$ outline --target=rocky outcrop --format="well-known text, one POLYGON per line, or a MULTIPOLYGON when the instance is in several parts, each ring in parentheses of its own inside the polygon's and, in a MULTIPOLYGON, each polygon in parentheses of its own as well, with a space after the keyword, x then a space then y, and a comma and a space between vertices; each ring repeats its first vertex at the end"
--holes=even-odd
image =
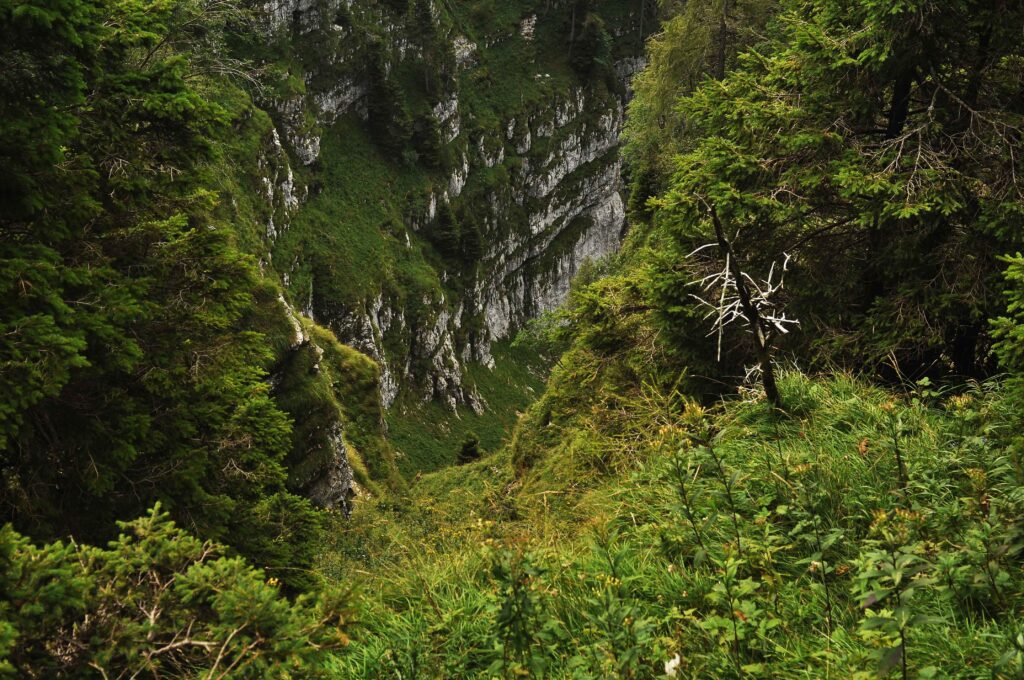
MULTIPOLYGON (((582 116, 592 117, 582 90, 576 92, 550 112, 522 124, 510 120, 508 129, 524 130, 514 142, 525 147, 524 139, 535 137, 556 139, 550 151, 537 161, 525 161, 510 183, 487 196, 491 209, 482 234, 486 245, 474 285, 462 300, 453 301, 443 295, 422 300, 421 309, 428 310, 426 318, 410 324, 402 308, 383 294, 327 321, 342 339, 381 363, 381 394, 386 407, 394 403, 402 384, 417 389, 423 399, 437 399, 454 408, 463 402, 478 410, 484 407, 481 398, 464 380, 464 365, 468 360, 491 364, 490 344, 515 334, 529 319, 557 307, 566 299, 571 281, 586 260, 599 260, 619 248, 625 220, 620 163, 616 151, 622 120, 621 102, 589 123, 579 122, 582 116), (386 346, 407 346, 406 354, 387 353, 386 346), (506 215, 522 215, 525 206, 525 219, 512 223, 506 215)), ((428 229, 440 202, 452 201, 475 169, 493 167, 504 160, 505 146, 490 150, 481 141, 470 160, 454 172, 446 190, 428 199, 423 216, 409 225, 416 229, 428 229)))
MULTIPOLYGON (((338 334, 339 339, 372 357, 381 366, 380 393, 385 406, 393 405, 403 388, 425 400, 439 400, 453 409, 462 403, 480 411, 485 405, 465 376, 465 363, 475 361, 492 365, 491 344, 516 333, 526 321, 561 304, 583 262, 603 258, 619 248, 625 221, 617 146, 623 121, 624 96, 582 84, 556 93, 549 105, 538 110, 508 111, 501 123, 486 132, 464 120, 463 94, 457 87, 438 97, 431 110, 443 143, 453 149, 456 160, 446 182, 436 183, 419 210, 407 216, 406 229, 429 234, 444 205, 474 200, 483 252, 472 271, 438 270, 438 287, 416 299, 411 313, 409 297, 386 287, 356 303, 321 302, 313 291, 311 308, 305 311, 338 334), (479 173, 504 172, 509 179, 485 190, 465 195, 479 173)), ((334 47, 304 75, 305 93, 273 103, 280 131, 298 162, 309 166, 319 158, 322 135, 338 117, 348 114, 366 115, 365 51, 357 35, 334 17, 372 14, 396 64, 419 57, 408 27, 373 4, 352 0, 313 3, 309 0, 278 0, 265 6, 270 32, 291 31, 300 36, 316 30, 333 39, 321 42, 334 47)), ((456 69, 473 71, 486 53, 513 39, 532 45, 546 20, 534 11, 525 13, 512 31, 475 41, 455 32, 448 36, 456 69)), ((298 194, 289 171, 268 179, 285 204, 298 194)), ((642 63, 628 56, 616 63, 616 74, 626 82, 642 63)), ((283 227, 275 220, 266 227, 270 238, 283 227)), ((551 78, 539 68, 537 79, 551 78)))
POLYGON ((306 496, 318 507, 329 509, 339 510, 347 516, 351 513, 351 501, 356 496, 354 474, 348 458, 348 448, 344 437, 343 426, 339 420, 330 425, 326 435, 331 454, 326 464, 303 490, 306 496))
POLYGON ((288 156, 281 143, 280 137, 276 129, 271 129, 271 141, 256 160, 262 186, 264 203, 267 213, 265 224, 267 239, 272 243, 288 226, 292 216, 296 213, 306 192, 304 186, 300 192, 296 185, 295 178, 288 156))
POLYGON ((279 307, 291 330, 288 349, 270 376, 272 392, 289 403, 301 403, 304 411, 290 414, 296 419, 289 484, 294 490, 302 493, 318 507, 341 511, 348 516, 357 488, 348 445, 345 438, 345 418, 335 399, 329 396, 333 389, 333 373, 330 367, 323 366, 326 351, 319 346, 307 327, 311 322, 302 318, 283 296, 278 299, 279 307), (310 388, 309 383, 320 383, 310 388))
POLYGON ((333 317, 331 325, 340 339, 375 360, 379 365, 381 370, 380 389, 382 402, 386 408, 395 402, 400 387, 398 379, 399 375, 404 375, 406 370, 397 375, 384 350, 385 337, 391 334, 406 335, 407 327, 403 310, 393 308, 390 301, 386 301, 382 294, 368 302, 365 308, 333 317))
MULTIPOLYGON (((570 284, 584 262, 596 261, 617 250, 620 244, 621 230, 625 217, 624 204, 613 182, 610 186, 605 184, 604 189, 614 189, 608 193, 594 192, 599 198, 596 204, 588 204, 582 209, 569 213, 585 220, 585 226, 574 240, 572 247, 551 258, 541 266, 530 266, 535 259, 545 254, 543 242, 512 251, 502 262, 493 279, 481 283, 476 292, 475 298, 484 314, 487 338, 492 341, 507 337, 519 329, 528 320, 559 306, 567 297, 570 284)), ((485 350, 478 359, 488 361, 485 350)))

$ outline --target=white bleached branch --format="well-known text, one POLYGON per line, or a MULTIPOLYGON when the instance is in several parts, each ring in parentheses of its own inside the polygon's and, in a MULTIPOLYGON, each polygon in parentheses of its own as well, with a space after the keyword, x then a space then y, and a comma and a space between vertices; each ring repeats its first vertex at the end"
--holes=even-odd
MULTIPOLYGON (((700 288, 702 293, 689 296, 709 310, 704 318, 714 320, 708 336, 717 335, 717 360, 720 361, 725 327, 737 321, 748 322, 731 270, 730 255, 726 254, 725 262, 722 269, 694 281, 689 284, 700 288)), ((761 319, 771 330, 780 334, 788 334, 791 326, 799 325, 799 320, 788 317, 782 306, 780 293, 784 290, 784 280, 791 261, 791 255, 784 253, 781 262, 773 262, 765 279, 760 282, 746 272, 739 273, 750 290, 750 298, 761 319)), ((708 243, 695 250, 687 257, 691 257, 709 248, 716 247, 717 243, 708 243)), ((755 332, 748 324, 747 332, 755 332)))

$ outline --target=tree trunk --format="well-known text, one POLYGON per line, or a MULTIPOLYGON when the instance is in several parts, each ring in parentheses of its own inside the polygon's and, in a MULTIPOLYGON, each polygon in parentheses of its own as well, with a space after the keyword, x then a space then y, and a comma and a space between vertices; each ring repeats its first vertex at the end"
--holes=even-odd
POLYGON ((730 273, 735 281, 742 308, 749 325, 754 332, 756 351, 761 370, 762 383, 768 400, 776 408, 783 408, 774 372, 771 353, 771 337, 761 316, 753 302, 743 275, 743 270, 730 243, 725 235, 725 231, 714 207, 710 206, 710 211, 719 247, 729 263, 730 273))
POLYGON ((726 72, 726 63, 728 39, 727 16, 729 5, 729 0, 722 0, 721 14, 719 24, 717 54, 716 63, 715 76, 717 80, 723 80, 726 72))
POLYGON ((576 30, 577 4, 573 2, 571 17, 571 21, 569 43, 569 55, 571 58, 573 47, 575 42, 576 30))
POLYGON ((894 86, 886 131, 886 138, 891 139, 899 136, 902 132, 908 116, 911 91, 916 69, 912 67, 904 70, 897 78, 894 86))
POLYGON ((643 38, 645 18, 647 10, 647 0, 641 0, 640 5, 640 18, 638 40, 638 49, 642 47, 643 43, 643 38))
POLYGON ((979 41, 978 52, 965 95, 965 100, 972 109, 977 107, 984 72, 988 65, 990 57, 992 30, 991 26, 987 26, 981 33, 979 37, 979 41))

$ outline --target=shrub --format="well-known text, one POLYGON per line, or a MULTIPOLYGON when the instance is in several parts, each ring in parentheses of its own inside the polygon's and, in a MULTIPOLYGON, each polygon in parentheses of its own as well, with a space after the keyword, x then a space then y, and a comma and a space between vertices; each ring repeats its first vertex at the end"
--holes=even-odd
POLYGON ((457 457, 457 464, 462 465, 478 460, 481 456, 479 446, 479 439, 476 434, 472 432, 468 432, 463 441, 457 457))
POLYGON ((277 582, 240 558, 225 555, 222 546, 195 538, 180 530, 157 505, 143 518, 120 524, 123 533, 105 548, 58 542, 38 547, 6 525, 0 532, 0 677, 92 677, 97 670, 105 677, 229 677, 233 678, 320 677, 329 652, 347 643, 345 601, 331 590, 290 600, 282 594, 277 582))

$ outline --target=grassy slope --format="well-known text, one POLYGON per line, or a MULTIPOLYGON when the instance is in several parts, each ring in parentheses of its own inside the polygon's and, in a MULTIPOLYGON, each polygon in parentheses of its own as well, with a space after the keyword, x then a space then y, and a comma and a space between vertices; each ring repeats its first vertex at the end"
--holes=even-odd
POLYGON ((406 194, 417 191, 424 192, 429 184, 429 177, 422 171, 397 165, 374 144, 358 118, 346 116, 333 126, 324 139, 321 150, 322 173, 317 179, 319 191, 296 216, 291 226, 275 243, 274 258, 278 267, 287 273, 292 263, 300 265, 291 274, 291 291, 299 297, 299 291, 309 291, 314 274, 316 294, 325 300, 352 305, 385 289, 409 290, 410 295, 437 287, 436 275, 425 262, 421 243, 417 241, 408 249, 405 243, 402 211, 406 194))
MULTIPOLYGON (((750 393, 708 410, 643 383, 631 358, 589 346, 576 346, 556 371, 544 395, 520 420, 513 440, 478 463, 426 473, 404 498, 364 499, 350 523, 338 524, 320 565, 327 578, 360 586, 361 627, 349 652, 335 660, 342 677, 658 677, 675 654, 684 677, 869 677, 906 666, 908 677, 1019 677, 1024 635, 1014 616, 1024 605, 1024 583, 1019 570, 1024 503, 1020 464, 1009 444, 1012 407, 996 388, 971 387, 946 398, 919 390, 893 394, 842 376, 784 375, 780 383, 790 412, 781 418, 750 393), (896 598, 886 560, 896 561, 901 578, 896 598), (712 447, 697 442, 713 435, 712 447)), ((494 451, 508 416, 523 407, 514 386, 528 379, 500 356, 497 373, 473 375, 500 418, 479 423, 466 411, 454 422, 432 407, 410 407, 391 418, 391 435, 401 448, 415 453, 399 463, 407 473, 450 463, 464 432, 474 428, 494 451)), ((533 81, 495 80, 490 73, 525 73, 513 51, 482 54, 480 68, 468 73, 467 126, 494 127, 496 113, 533 100, 533 81)), ((490 5, 514 29, 515 13, 490 5)))
MULTIPOLYGON (((514 600, 524 604, 521 633, 524 664, 545 665, 550 677, 660 677, 664 661, 680 653, 682 676, 873 677, 880 656, 899 643, 892 596, 868 612, 860 607, 867 583, 884 588, 886 579, 874 570, 890 551, 904 556, 907 578, 920 568, 917 592, 902 595, 907 616, 920 616, 906 629, 909 675, 987 676, 1020 632, 1012 614, 1024 603, 1024 585, 1018 565, 1023 496, 1018 472, 1003 446, 1010 407, 997 392, 980 390, 945 399, 925 394, 893 394, 841 376, 815 378, 789 373, 781 383, 791 414, 779 420, 757 399, 733 400, 707 414, 693 403, 631 395, 626 419, 593 421, 582 409, 560 422, 534 407, 519 425, 516 443, 544 441, 546 455, 526 471, 514 474, 509 449, 478 463, 425 476, 414 488, 410 503, 360 509, 323 565, 328 575, 364 584, 363 630, 338 668, 360 678, 419 668, 428 678, 500 675, 504 648, 516 659, 516 634, 504 607, 514 600), (724 470, 691 438, 710 428, 717 433, 714 450, 724 470), (680 502, 680 478, 698 523, 695 533, 680 502), (905 490, 900 482, 895 452, 898 446, 909 476, 905 490), (603 454, 628 437, 615 459, 603 454), (682 474, 672 464, 678 450, 682 474)), ((567 364, 555 374, 555 390, 580 390, 558 376, 575 368, 567 364)), ((1015 677, 1020 660, 1008 663, 996 677, 1015 677)))
POLYGON ((527 407, 543 387, 544 363, 531 351, 514 348, 507 341, 491 348, 497 365, 493 371, 480 364, 470 364, 468 379, 473 381, 488 407, 484 414, 478 415, 467 407, 460 407, 455 418, 441 403, 423 403, 411 400, 396 405, 388 414, 389 439, 403 454, 398 461, 400 471, 410 477, 418 472, 430 472, 453 464, 462 442, 470 431, 479 437, 481 452, 494 452, 506 444, 521 411, 527 407))

